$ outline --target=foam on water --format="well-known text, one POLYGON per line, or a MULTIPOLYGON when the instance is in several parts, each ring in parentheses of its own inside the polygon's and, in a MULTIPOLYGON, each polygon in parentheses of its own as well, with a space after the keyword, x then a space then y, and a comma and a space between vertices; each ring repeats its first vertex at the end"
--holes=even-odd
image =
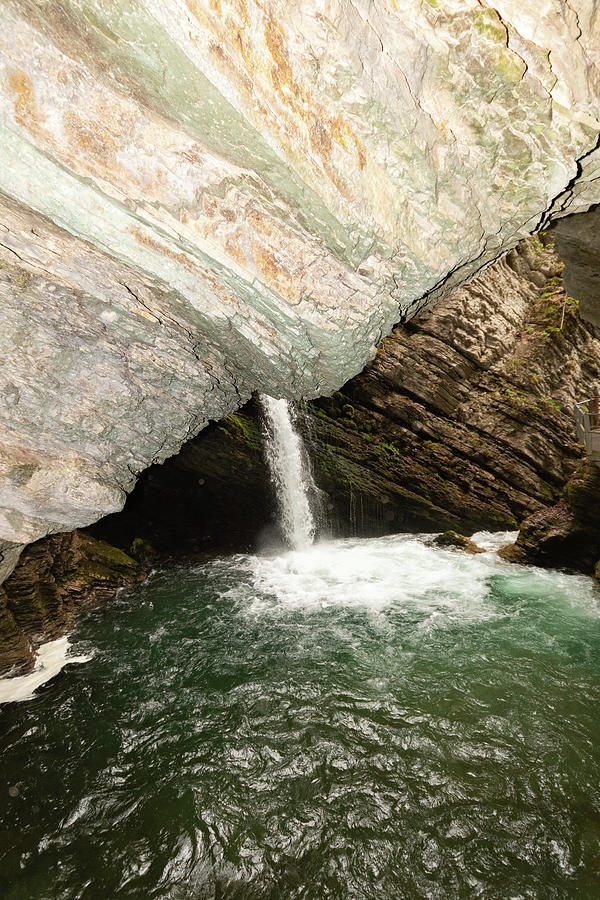
POLYGON ((39 687, 57 675, 66 664, 87 662, 92 657, 86 656, 69 656, 68 652, 70 647, 69 639, 65 636, 41 645, 38 650, 35 667, 31 673, 16 677, 0 679, 0 703, 15 702, 20 702, 33 699, 36 691, 39 687))
MULTIPOLYGON (((504 562, 492 551, 515 540, 516 534, 509 532, 495 533, 479 532, 471 538, 488 553, 472 556, 454 548, 441 548, 432 544, 432 535, 393 535, 375 539, 353 539, 322 541, 302 550, 294 550, 275 555, 238 556, 213 560, 214 571, 244 571, 248 574, 230 589, 221 591, 221 596, 233 596, 239 611, 252 615, 274 615, 305 611, 309 613, 330 608, 360 608, 374 614, 405 611, 427 628, 432 623, 485 620, 506 615, 506 609, 498 607, 493 595, 494 579, 501 578, 504 596, 519 598, 512 615, 517 614, 519 605, 533 602, 566 604, 580 614, 600 618, 600 591, 590 577, 504 562)), ((87 662, 90 656, 69 656, 69 639, 63 637, 40 646, 34 670, 29 675, 0 679, 0 703, 17 702, 32 699, 37 689, 60 672, 66 664, 87 662)), ((151 642, 165 634, 161 627, 151 642)))
POLYGON ((361 607, 376 614, 388 609, 419 611, 426 620, 442 616, 452 619, 487 619, 505 613, 494 605, 491 588, 494 578, 500 577, 510 593, 512 584, 516 593, 528 598, 534 596, 571 605, 595 616, 600 615, 599 592, 591 578, 500 561, 493 551, 514 539, 512 532, 477 534, 473 539, 489 553, 473 556, 454 548, 441 548, 432 544, 432 535, 394 535, 376 539, 353 539, 322 541, 305 550, 290 551, 277 555, 236 557, 249 574, 249 581, 233 590, 241 605, 251 614, 271 614, 336 607, 361 607))
POLYGON ((476 533, 471 536, 471 540, 478 546, 483 549, 489 551, 497 550, 516 541, 518 536, 518 531, 492 532, 481 531, 476 533))
POLYGON ((359 606, 377 612, 391 606, 408 605, 430 611, 436 610, 459 615, 490 615, 485 602, 487 592, 486 579, 490 571, 489 563, 456 551, 428 546, 420 536, 396 535, 382 538, 366 540, 352 539, 320 542, 307 551, 294 551, 271 557, 248 557, 248 563, 256 593, 251 606, 252 611, 340 606, 359 606))
POLYGON ((435 547, 432 535, 399 535, 380 539, 329 541, 308 551, 269 556, 234 555, 165 569, 139 585, 104 615, 83 616, 71 639, 76 646, 96 648, 93 662, 45 687, 39 700, 1 707, 0 741, 6 827, 0 829, 0 897, 39 900, 88 897, 253 898, 257 900, 322 898, 479 897, 596 897, 598 893, 598 804, 600 724, 596 711, 600 688, 599 592, 591 578, 509 564, 492 551, 470 556, 457 549, 435 547))

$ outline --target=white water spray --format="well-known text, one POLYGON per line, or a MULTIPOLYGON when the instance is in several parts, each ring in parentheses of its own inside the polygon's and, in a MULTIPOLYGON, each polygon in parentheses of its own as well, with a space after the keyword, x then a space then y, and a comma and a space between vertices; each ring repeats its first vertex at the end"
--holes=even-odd
POLYGON ((294 425, 288 402, 284 399, 274 399, 266 395, 261 395, 261 403, 268 426, 265 445, 266 458, 276 487, 282 527, 286 538, 293 550, 304 550, 314 542, 315 526, 309 499, 309 490, 314 487, 311 482, 310 472, 305 461, 305 452, 302 440, 294 425))

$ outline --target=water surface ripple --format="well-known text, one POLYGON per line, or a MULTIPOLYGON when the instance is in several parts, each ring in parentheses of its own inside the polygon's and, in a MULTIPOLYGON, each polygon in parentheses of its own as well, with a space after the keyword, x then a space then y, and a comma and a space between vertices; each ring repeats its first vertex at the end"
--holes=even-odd
POLYGON ((400 900, 404 898, 596 898, 600 896, 600 721, 600 595, 590 579, 504 564, 491 553, 477 557, 431 547, 420 539, 398 536, 368 541, 338 541, 274 557, 237 556, 158 573, 110 607, 86 618, 72 638, 75 653, 93 655, 89 663, 67 667, 31 701, 0 707, 1 794, 0 895, 5 900, 88 900, 122 898, 301 900, 400 900))

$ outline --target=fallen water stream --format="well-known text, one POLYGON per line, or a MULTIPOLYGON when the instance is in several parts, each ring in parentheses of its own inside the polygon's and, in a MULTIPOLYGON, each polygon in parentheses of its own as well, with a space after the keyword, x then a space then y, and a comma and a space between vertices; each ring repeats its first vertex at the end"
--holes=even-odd
POLYGON ((492 553, 472 557, 403 535, 379 539, 336 541, 277 556, 235 556, 157 573, 106 609, 87 616, 72 637, 72 652, 90 660, 67 667, 28 701, 0 706, 0 896, 5 900, 89 900, 121 898, 255 898, 259 900, 401 900, 405 898, 597 898, 600 891, 600 594, 590 579, 504 564, 492 553))

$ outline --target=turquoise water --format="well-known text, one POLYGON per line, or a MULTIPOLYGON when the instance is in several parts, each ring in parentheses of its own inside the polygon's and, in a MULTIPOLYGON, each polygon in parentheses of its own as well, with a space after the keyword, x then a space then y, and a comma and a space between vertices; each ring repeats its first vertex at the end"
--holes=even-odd
POLYGON ((0 896, 3 900, 149 898, 268 898, 274 900, 341 898, 600 898, 600 593, 587 578, 501 564, 493 554, 471 557, 402 535, 383 539, 338 541, 278 557, 237 556, 157 573, 110 606, 87 617, 72 636, 73 652, 92 655, 88 663, 68 666, 29 701, 0 706, 0 896))

